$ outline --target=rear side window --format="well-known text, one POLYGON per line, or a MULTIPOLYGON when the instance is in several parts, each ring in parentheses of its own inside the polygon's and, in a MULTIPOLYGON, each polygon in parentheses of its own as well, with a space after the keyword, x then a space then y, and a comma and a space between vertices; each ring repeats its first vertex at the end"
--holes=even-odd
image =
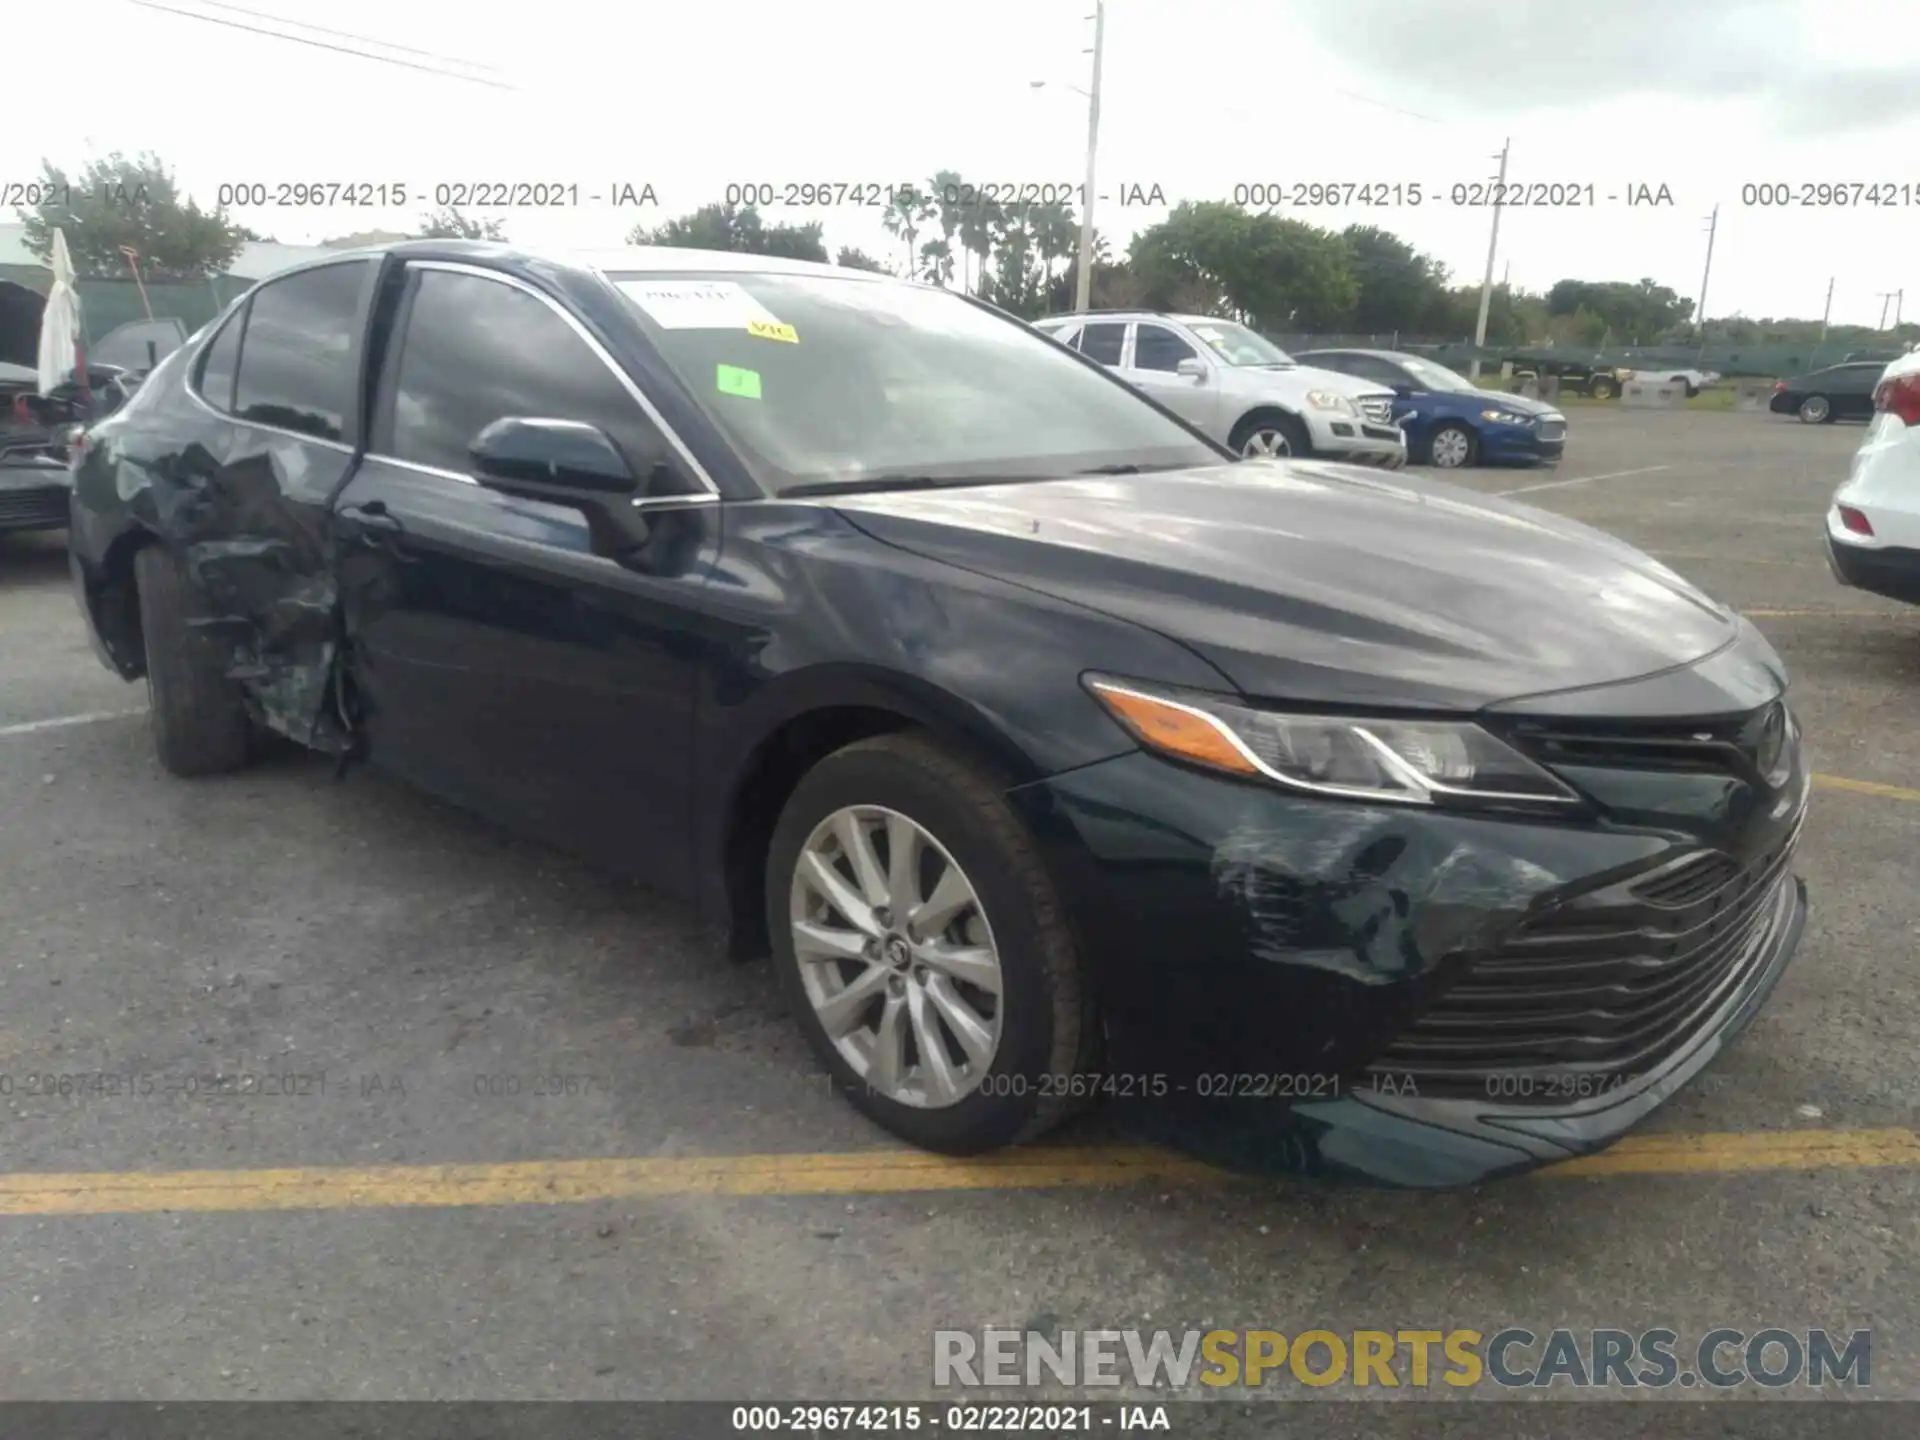
POLYGON ((241 340, 246 321, 247 307, 243 306, 228 319, 212 342, 202 353, 195 379, 195 387, 206 402, 222 412, 231 413, 234 407, 234 391, 241 340))
POLYGON ((1104 365, 1116 366, 1120 364, 1126 327, 1125 323, 1091 323, 1083 329, 1078 347, 1084 355, 1104 365))
POLYGON ((359 321, 359 301, 369 262, 356 261, 301 272, 263 285, 251 300, 239 357, 234 407, 237 418, 331 441, 343 441, 354 388, 353 359, 359 321))
POLYGON ((470 443, 488 424, 505 417, 561 419, 595 424, 608 434, 639 476, 665 457, 665 439, 607 365, 566 322, 543 301, 508 284, 473 275, 431 270, 421 272, 406 324, 389 413, 377 426, 372 448, 393 458, 459 474, 471 473, 470 443))

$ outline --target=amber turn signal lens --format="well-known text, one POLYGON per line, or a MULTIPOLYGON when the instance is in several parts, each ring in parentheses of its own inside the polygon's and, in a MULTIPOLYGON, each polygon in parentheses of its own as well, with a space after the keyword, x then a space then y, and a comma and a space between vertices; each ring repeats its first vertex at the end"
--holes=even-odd
POLYGON ((1137 739, 1151 748, 1223 770, 1246 775, 1262 773, 1219 724, 1199 710, 1102 682, 1090 682, 1090 689, 1137 739))

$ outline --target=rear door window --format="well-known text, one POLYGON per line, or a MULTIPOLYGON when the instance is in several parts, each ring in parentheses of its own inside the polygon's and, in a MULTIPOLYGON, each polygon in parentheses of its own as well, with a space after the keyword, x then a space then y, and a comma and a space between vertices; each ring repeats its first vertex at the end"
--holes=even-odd
POLYGON ((301 271, 261 286, 249 304, 234 389, 234 412, 239 419, 329 441, 344 442, 353 400, 361 294, 371 262, 354 261, 301 271))
POLYGON ((194 379, 195 389, 208 404, 225 413, 232 413, 239 352, 248 308, 243 306, 227 320, 213 340, 202 353, 194 379))
POLYGON ((1078 347, 1084 355, 1104 365, 1115 366, 1120 365, 1127 326, 1124 322, 1089 323, 1082 332, 1078 347))

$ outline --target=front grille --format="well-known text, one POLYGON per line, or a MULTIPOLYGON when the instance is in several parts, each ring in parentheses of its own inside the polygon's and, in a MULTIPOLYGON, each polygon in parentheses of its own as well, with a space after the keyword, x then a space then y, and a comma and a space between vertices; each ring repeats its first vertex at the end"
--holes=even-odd
POLYGON ((1780 842, 1745 865, 1719 852, 1704 852, 1569 899, 1528 920, 1497 950, 1469 959, 1431 1005, 1371 1067, 1376 1076, 1391 1076, 1399 1089, 1411 1075, 1421 1096, 1498 1097, 1505 1103, 1563 1104, 1639 1078, 1683 1047, 1768 955, 1782 889, 1795 883, 1790 869, 1805 811, 1780 842))
POLYGON ((1388 425, 1392 423, 1393 401, 1391 397, 1370 397, 1358 401, 1359 408, 1365 420, 1373 424, 1388 425))
POLYGON ((1540 439, 1551 441, 1564 439, 1566 431, 1566 423, 1561 420, 1551 420, 1540 423, 1539 431, 1540 439))
POLYGON ((65 525, 69 516, 69 493, 65 487, 50 486, 28 490, 0 489, 0 527, 34 524, 65 525))
POLYGON ((1397 441, 1403 439, 1403 433, 1398 429, 1389 425, 1369 425, 1362 426, 1364 434, 1369 438, 1386 441, 1397 441))
POLYGON ((1790 737, 1797 731, 1782 702, 1777 701, 1745 715, 1678 725, 1667 723, 1639 724, 1611 720, 1591 723, 1523 720, 1512 723, 1512 738, 1537 759, 1551 766, 1578 766, 1632 770, 1707 771, 1736 774, 1745 779, 1768 781, 1771 765, 1764 764, 1769 722, 1777 716, 1784 736, 1790 737))

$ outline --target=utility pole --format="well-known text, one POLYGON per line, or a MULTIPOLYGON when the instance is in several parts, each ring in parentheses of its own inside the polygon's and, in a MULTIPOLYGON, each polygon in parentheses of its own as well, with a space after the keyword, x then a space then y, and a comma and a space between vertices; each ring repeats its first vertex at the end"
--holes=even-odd
POLYGON ((1897 331, 1901 323, 1901 314, 1903 306, 1903 289, 1895 292, 1895 299, 1893 328, 1897 331))
POLYGON ((1883 306, 1878 329, 1884 331, 1887 327, 1886 322, 1888 308, 1893 299, 1896 292, 1878 292, 1883 301, 1883 306))
POLYGON ((1510 143, 1510 136, 1497 156, 1499 166, 1496 183, 1489 247, 1474 339, 1475 353, 1471 363, 1470 379, 1478 379, 1480 372, 1480 349, 1484 347, 1491 300, 1493 272, 1497 249, 1498 235, 1510 143))
POLYGON ((1093 219, 1096 190, 1096 161, 1101 89, 1104 33, 1104 0, 1095 0, 1094 36, 1085 179, 1078 250, 1075 309, 1083 312, 1089 309, 1093 245, 1093 219))
POLYGON ((1819 344, 1823 346, 1826 341, 1830 319, 1832 301, 1836 277, 1830 277, 1829 287, 1827 292, 1819 344))
POLYGON ((1712 213, 1708 218, 1706 258, 1699 300, 1696 310, 1696 319, 1701 335, 1702 344, 1705 344, 1706 302, 1715 237, 1717 230, 1717 218, 1719 206, 1716 204, 1712 213))

